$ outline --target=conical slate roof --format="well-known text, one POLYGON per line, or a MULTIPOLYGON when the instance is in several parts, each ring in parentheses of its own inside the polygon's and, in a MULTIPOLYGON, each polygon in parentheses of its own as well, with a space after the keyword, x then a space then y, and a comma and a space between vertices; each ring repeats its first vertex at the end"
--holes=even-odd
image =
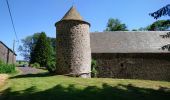
POLYGON ((61 20, 61 21, 64 20, 78 20, 83 21, 83 19, 79 13, 73 5, 70 9, 64 16, 61 20))

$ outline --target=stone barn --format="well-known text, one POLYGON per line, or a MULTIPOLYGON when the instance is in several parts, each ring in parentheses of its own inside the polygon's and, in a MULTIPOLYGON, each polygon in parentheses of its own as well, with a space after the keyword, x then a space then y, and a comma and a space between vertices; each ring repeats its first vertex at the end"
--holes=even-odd
POLYGON ((147 32, 103 32, 91 33, 90 35, 92 55, 92 58, 97 61, 97 65, 98 77, 104 77, 104 78, 108 77, 113 78, 122 78, 139 79, 160 80, 166 80, 170 81, 170 52, 162 49, 163 46, 170 43, 170 39, 168 38, 161 38, 169 32, 164 31, 162 32, 155 31, 149 32, 145 31, 147 32))
POLYGON ((111 78, 123 78, 138 79, 161 80, 166 80, 170 81, 170 55, 169 51, 163 50, 162 49, 163 46, 170 43, 170 38, 162 38, 169 32, 165 31, 159 32, 159 31, 129 32, 130 31, 124 32, 120 31, 116 32, 101 32, 89 33, 90 24, 82 19, 80 15, 76 10, 73 6, 65 15, 60 21, 55 24, 57 33, 57 48, 56 53, 57 61, 56 59, 57 67, 56 74, 74 74, 83 77, 89 77, 91 68, 90 63, 91 59, 97 60, 97 65, 98 77, 111 78))
POLYGON ((2 42, 0 40, 0 60, 7 64, 14 64, 16 61, 16 56, 15 52, 14 52, 2 42))

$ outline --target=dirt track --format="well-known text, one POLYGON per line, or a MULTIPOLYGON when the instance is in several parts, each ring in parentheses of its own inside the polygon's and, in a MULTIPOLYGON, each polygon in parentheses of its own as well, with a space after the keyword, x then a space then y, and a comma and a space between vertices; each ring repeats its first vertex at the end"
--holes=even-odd
POLYGON ((4 83, 7 78, 8 80, 8 75, 6 74, 0 74, 0 89, 1 87, 4 83))

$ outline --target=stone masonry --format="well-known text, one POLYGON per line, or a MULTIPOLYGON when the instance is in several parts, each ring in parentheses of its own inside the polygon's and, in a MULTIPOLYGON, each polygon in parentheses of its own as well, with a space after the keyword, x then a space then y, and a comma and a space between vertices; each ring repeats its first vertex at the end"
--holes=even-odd
POLYGON ((91 58, 97 61, 97 67, 96 69, 98 73, 97 77, 110 78, 144 79, 151 80, 159 80, 170 81, 170 55, 169 51, 164 50, 160 49, 165 45, 170 43, 170 38, 162 38, 170 31, 165 31, 135 32, 131 32, 127 31, 127 32, 122 31, 114 32, 101 32, 89 33, 90 24, 82 19, 80 15, 73 6, 65 15, 60 21, 55 24, 56 28, 57 35, 56 48, 56 67, 57 65, 56 73, 60 75, 67 75, 88 78, 86 77, 91 77, 91 58))
POLYGON ((170 58, 170 53, 92 53, 92 57, 97 61, 97 65, 98 77, 109 78, 117 78, 138 79, 157 80, 170 81, 170 58))
POLYGON ((14 64, 16 61, 16 54, 2 42, 0 40, 0 60, 4 62, 5 63, 10 64, 14 64))
POLYGON ((56 23, 57 38, 57 42, 56 58, 57 68, 56 73, 61 75, 66 74, 64 75, 69 75, 74 76, 88 78, 86 77, 91 77, 91 73, 90 75, 91 69, 91 54, 90 41, 90 37, 89 30, 90 24, 80 19, 82 18, 79 16, 73 17, 71 16, 78 15, 78 14, 73 6, 62 20, 56 23), (77 19, 72 19, 75 18, 76 18, 77 17, 77 19))

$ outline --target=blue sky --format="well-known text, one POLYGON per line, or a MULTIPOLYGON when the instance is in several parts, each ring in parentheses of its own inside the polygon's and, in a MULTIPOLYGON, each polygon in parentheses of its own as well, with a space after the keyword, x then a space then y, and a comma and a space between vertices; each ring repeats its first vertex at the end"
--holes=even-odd
MULTIPOLYGON (((155 11, 164 6, 170 3, 170 0, 74 0, 74 4, 84 19, 85 20, 91 23, 91 32, 98 31, 103 31, 106 27, 107 22, 109 18, 117 18, 119 19, 128 26, 128 29, 137 29, 141 27, 144 27, 152 23, 156 20, 149 16, 148 14, 155 11)), ((55 28, 54 24, 62 18, 63 16, 69 9, 72 5, 73 4, 73 0, 9 0, 10 8, 11 6, 11 11, 13 16, 14 22, 18 36, 19 39, 25 38, 27 36, 37 32, 42 32, 42 31, 46 32, 47 35, 51 37, 55 37, 56 35, 55 28)), ((16 39, 13 31, 7 7, 5 0, 0 0, 0 41, 2 41, 8 46, 12 49, 13 40, 16 39)), ((16 53, 18 54, 17 59, 22 59, 22 58, 19 54, 19 52, 16 53)), ((22 43, 16 44, 16 50, 17 52, 17 48, 17 46, 22 43)), ((167 19, 167 17, 163 17, 160 19, 167 19)))

